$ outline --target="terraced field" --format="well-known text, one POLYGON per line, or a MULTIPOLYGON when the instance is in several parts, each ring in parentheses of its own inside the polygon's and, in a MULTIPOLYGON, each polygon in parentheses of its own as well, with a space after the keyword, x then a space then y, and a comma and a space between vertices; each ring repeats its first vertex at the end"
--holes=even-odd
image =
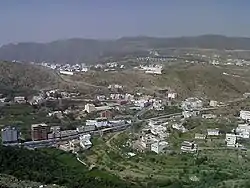
POLYGON ((110 146, 106 146, 106 141, 110 139, 100 138, 97 140, 98 144, 93 147, 89 153, 85 155, 85 161, 90 164, 95 164, 96 167, 105 169, 114 174, 118 175, 123 179, 138 183, 141 186, 147 186, 154 185, 155 187, 164 185, 166 187, 177 183, 179 187, 195 188, 202 187, 215 187, 219 188, 226 187, 233 188, 238 186, 245 187, 249 184, 250 172, 249 174, 250 167, 248 154, 241 151, 229 149, 203 150, 198 152, 198 154, 181 154, 174 152, 167 154, 163 154, 157 155, 151 152, 143 153, 138 153, 134 151, 137 155, 133 157, 128 158, 126 154, 130 151, 133 151, 126 145, 130 139, 127 133, 123 133, 110 140, 110 146))

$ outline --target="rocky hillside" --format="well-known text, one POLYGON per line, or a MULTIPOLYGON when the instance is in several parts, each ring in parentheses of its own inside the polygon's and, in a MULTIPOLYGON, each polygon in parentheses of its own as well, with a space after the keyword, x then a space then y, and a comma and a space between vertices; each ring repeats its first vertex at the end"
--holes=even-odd
POLYGON ((58 76, 51 71, 37 66, 25 64, 16 63, 8 62, 0 62, 0 89, 3 90, 36 90, 46 88, 52 88, 57 86, 60 82, 58 76))
POLYGON ((213 99, 226 100, 230 98, 235 98, 242 97, 242 94, 246 92, 250 92, 250 69, 245 67, 244 68, 231 66, 230 67, 226 66, 197 65, 189 65, 182 64, 178 65, 166 66, 162 75, 154 75, 146 74, 141 71, 135 71, 109 72, 91 72, 81 75, 76 75, 70 78, 73 83, 80 83, 82 82, 91 84, 97 86, 102 86, 106 87, 110 84, 114 84, 114 83, 122 85, 130 92, 137 90, 141 90, 146 92, 153 93, 160 89, 170 88, 176 91, 183 98, 191 96, 206 97, 213 99))

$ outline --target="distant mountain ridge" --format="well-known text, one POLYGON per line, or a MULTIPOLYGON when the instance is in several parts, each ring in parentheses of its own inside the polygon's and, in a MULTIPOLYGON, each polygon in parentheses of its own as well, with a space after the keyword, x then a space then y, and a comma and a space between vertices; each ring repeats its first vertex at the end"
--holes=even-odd
POLYGON ((39 62, 46 61, 61 63, 71 63, 69 64, 85 62, 90 63, 96 62, 102 58, 114 56, 116 57, 132 54, 141 53, 153 48, 155 49, 160 48, 193 48, 216 49, 223 49, 232 50, 237 49, 246 50, 250 50, 250 38, 242 37, 228 37, 220 35, 201 35, 203 36, 191 37, 161 38, 141 36, 137 37, 125 37, 115 40, 103 40, 87 39, 75 38, 63 40, 59 40, 48 43, 23 43, 3 45, 0 49, 0 60, 5 60, 10 61, 14 60, 39 62))

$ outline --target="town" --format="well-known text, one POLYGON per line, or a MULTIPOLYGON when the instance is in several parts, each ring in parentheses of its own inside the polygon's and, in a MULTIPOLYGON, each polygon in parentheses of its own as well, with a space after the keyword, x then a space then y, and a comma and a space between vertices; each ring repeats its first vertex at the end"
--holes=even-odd
POLYGON ((152 151, 156 153, 163 153, 172 150, 171 135, 176 132, 191 134, 190 139, 184 140, 177 151, 195 153, 200 150, 208 148, 204 141, 214 139, 221 142, 221 147, 226 147, 244 150, 248 149, 247 145, 241 144, 244 140, 249 139, 250 129, 248 122, 250 119, 250 111, 244 110, 239 110, 239 116, 234 118, 235 123, 238 122, 238 125, 227 131, 213 126, 207 126, 205 130, 200 130, 195 132, 188 127, 193 125, 185 126, 190 119, 194 119, 203 121, 212 121, 218 119, 220 115, 216 112, 229 107, 231 103, 247 100, 249 95, 246 93, 240 98, 228 103, 224 103, 213 100, 206 100, 195 98, 188 98, 182 101, 178 97, 178 93, 170 90, 166 90, 162 98, 146 95, 139 93, 134 94, 123 92, 123 86, 116 84, 107 86, 111 93, 108 95, 97 95, 91 99, 82 99, 79 93, 70 93, 58 90, 42 91, 38 95, 28 98, 24 96, 17 96, 7 102, 6 97, 1 96, 1 106, 24 105, 29 105, 35 107, 54 102, 59 106, 59 110, 52 110, 46 114, 49 117, 54 117, 61 119, 70 114, 79 119, 85 119, 82 125, 78 125, 73 129, 66 129, 60 125, 52 126, 43 122, 36 122, 36 124, 31 124, 28 139, 23 137, 23 133, 16 126, 8 125, 1 129, 2 135, 2 143, 7 146, 22 146, 31 149, 46 147, 55 147, 65 151, 76 153, 80 150, 85 150, 91 148, 93 143, 91 141, 93 137, 101 137, 108 133, 121 132, 129 128, 129 133, 137 135, 137 139, 131 144, 134 151, 152 151), (79 101, 79 106, 73 108, 60 108, 64 100, 71 101, 79 101), (144 125, 135 134, 133 131, 133 127, 137 124, 144 125), (86 117, 94 117, 87 120, 86 117), (151 112, 154 112, 152 117, 151 112))

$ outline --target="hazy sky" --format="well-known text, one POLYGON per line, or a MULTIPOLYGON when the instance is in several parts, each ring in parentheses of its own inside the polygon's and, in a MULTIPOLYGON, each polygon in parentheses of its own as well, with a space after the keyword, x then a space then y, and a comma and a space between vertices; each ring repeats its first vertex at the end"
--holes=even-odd
POLYGON ((29 41, 44 42, 60 39, 77 37, 92 38, 116 38, 124 36, 135 36, 140 35, 173 37, 171 36, 185 36, 207 34, 223 34, 231 36, 250 36, 250 0, 0 0, 0 44, 15 42, 29 41))

